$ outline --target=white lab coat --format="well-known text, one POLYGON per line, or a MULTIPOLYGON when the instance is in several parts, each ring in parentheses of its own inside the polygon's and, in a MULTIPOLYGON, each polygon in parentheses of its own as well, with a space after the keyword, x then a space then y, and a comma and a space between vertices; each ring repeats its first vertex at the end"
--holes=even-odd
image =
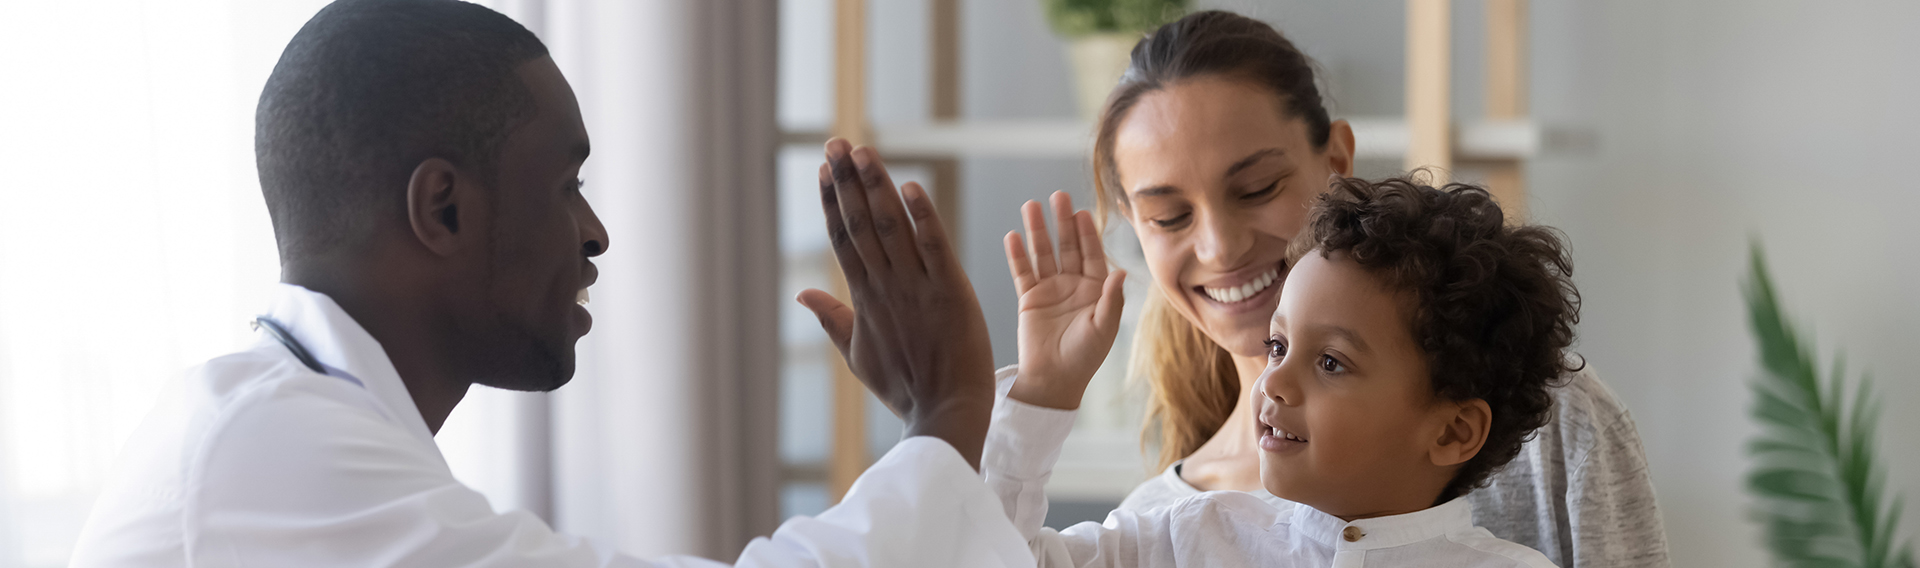
MULTIPOLYGON (((319 374, 300 364, 287 348, 265 336, 250 349, 211 360, 187 373, 129 442, 118 473, 95 506, 73 557, 74 567, 527 566, 721 566, 717 562, 695 558, 636 559, 584 539, 555 533, 536 516, 520 511, 496 514, 483 496, 455 480, 416 407, 381 346, 326 295, 284 284, 270 313, 329 371, 319 374)), ((737 566, 1031 566, 1034 561, 995 496, 952 447, 932 437, 905 439, 863 475, 840 504, 815 518, 791 518, 770 537, 754 540, 740 556, 737 566)))

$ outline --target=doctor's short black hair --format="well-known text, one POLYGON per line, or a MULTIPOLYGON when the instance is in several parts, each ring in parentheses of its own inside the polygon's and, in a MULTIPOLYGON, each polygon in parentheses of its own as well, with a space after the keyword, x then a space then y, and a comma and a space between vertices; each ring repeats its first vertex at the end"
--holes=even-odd
POLYGON ((523 26, 489 8, 455 0, 338 0, 319 11, 289 42, 265 85, 257 107, 255 150, 259 176, 283 262, 361 245, 384 223, 405 219, 405 189, 415 167, 429 158, 442 158, 491 182, 500 145, 515 126, 537 112, 531 92, 515 73, 520 64, 548 55, 545 45, 523 26))
POLYGON ((1456 183, 1437 189, 1404 177, 1375 182, 1345 177, 1312 207, 1306 233, 1289 247, 1292 261, 1317 250, 1322 256, 1341 251, 1394 290, 1409 294, 1415 301, 1410 320, 1412 334, 1426 360, 1435 394, 1449 401, 1484 399, 1492 410, 1491 425, 1482 449, 1459 469, 1436 503, 1469 493, 1516 456, 1527 439, 1553 416, 1550 389, 1563 383, 1563 376, 1584 366, 1567 356, 1579 318, 1580 296, 1571 279, 1572 262, 1559 231, 1540 225, 1507 225, 1501 208, 1484 188, 1456 183))

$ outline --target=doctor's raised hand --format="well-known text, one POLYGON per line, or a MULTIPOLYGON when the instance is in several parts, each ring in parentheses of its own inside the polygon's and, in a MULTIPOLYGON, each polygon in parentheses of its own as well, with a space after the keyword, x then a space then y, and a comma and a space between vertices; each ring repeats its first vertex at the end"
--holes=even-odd
POLYGON ((850 308, 823 291, 809 288, 796 299, 813 311, 857 377, 906 423, 906 436, 933 436, 949 443, 977 470, 992 407, 993 389, 992 354, 984 319, 974 292, 947 239, 947 234, 925 190, 911 181, 897 191, 876 151, 835 138, 826 145, 827 162, 820 170, 820 192, 832 249, 848 284, 854 306, 850 308))
POLYGON ((1018 334, 1019 378, 1008 393, 1011 398, 1033 405, 1059 409, 1076 409, 1088 384, 1111 349, 1116 337, 1123 301, 1124 270, 1109 271, 1106 257, 1091 213, 1074 210, 1068 193, 1055 191, 1051 199, 1060 236, 1057 254, 1038 202, 1028 201, 1021 209, 1028 240, 1015 231, 1005 236, 1006 255, 1019 298, 1018 334))

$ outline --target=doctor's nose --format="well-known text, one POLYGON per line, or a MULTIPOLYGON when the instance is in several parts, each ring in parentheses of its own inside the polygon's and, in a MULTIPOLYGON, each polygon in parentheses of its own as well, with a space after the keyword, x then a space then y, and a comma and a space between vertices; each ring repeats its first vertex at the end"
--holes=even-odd
POLYGON ((605 227, 593 211, 590 205, 585 205, 586 209, 582 224, 582 235, 584 239, 582 245, 582 254, 587 257, 596 257, 604 253, 609 245, 609 237, 605 227))

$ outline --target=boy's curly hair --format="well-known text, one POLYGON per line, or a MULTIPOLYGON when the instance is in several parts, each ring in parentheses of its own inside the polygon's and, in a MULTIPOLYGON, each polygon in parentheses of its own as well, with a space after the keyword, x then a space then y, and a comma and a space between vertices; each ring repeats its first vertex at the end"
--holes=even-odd
POLYGON ((1515 458, 1526 440, 1552 417, 1550 387, 1560 384, 1560 377, 1585 365, 1570 361, 1565 352, 1572 342, 1581 299, 1571 280, 1572 265, 1559 231, 1539 225, 1506 226, 1501 208, 1484 188, 1455 183, 1438 190, 1404 177, 1375 182, 1344 177, 1316 202, 1303 238, 1295 239, 1289 253, 1292 261, 1317 250, 1323 257, 1341 251, 1381 279, 1391 289, 1409 293, 1415 301, 1410 328, 1427 361, 1435 394, 1448 400, 1484 399, 1492 409, 1491 426, 1482 449, 1460 469, 1440 497, 1440 503, 1482 487, 1493 472, 1515 458))

